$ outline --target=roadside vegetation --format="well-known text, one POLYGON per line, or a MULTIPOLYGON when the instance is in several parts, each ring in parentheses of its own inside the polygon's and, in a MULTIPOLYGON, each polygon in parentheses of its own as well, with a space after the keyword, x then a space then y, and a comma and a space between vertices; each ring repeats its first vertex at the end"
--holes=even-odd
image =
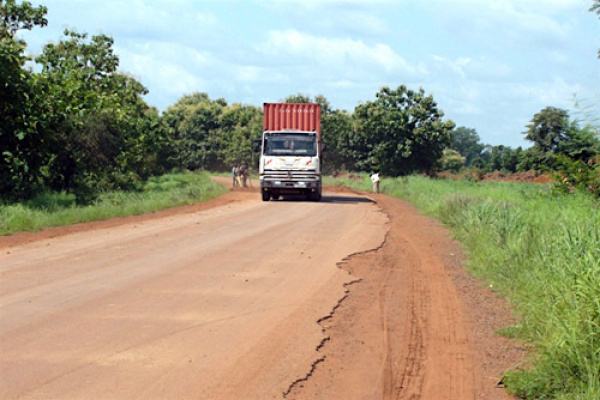
MULTIPOLYGON (((104 193, 112 191, 135 191, 151 178, 175 169, 182 170, 230 171, 234 164, 256 165, 258 157, 252 150, 252 141, 261 135, 262 109, 253 105, 230 104, 223 98, 213 99, 206 93, 185 94, 162 113, 145 102, 146 88, 128 73, 119 69, 120 60, 115 51, 113 38, 104 34, 92 35, 67 29, 61 38, 47 43, 35 58, 27 53, 27 43, 18 36, 24 30, 41 29, 48 24, 46 6, 33 6, 29 1, 0 0, 0 195, 4 202, 23 202, 47 192, 72 194, 79 205, 92 204, 104 193)), ((600 196, 600 145, 596 118, 581 101, 575 100, 581 115, 570 116, 566 110, 549 105, 534 115, 524 135, 534 146, 526 149, 482 144, 475 129, 456 126, 445 114, 432 95, 422 88, 410 88, 402 84, 395 88, 382 87, 371 100, 361 101, 352 112, 334 109, 324 95, 309 96, 298 94, 285 97, 282 102, 319 102, 322 110, 322 133, 327 149, 323 166, 327 174, 340 170, 351 171, 379 172, 386 176, 402 176, 418 173, 434 174, 440 171, 460 171, 468 167, 477 174, 500 170, 510 172, 531 170, 552 172, 564 192, 587 190, 600 196)), ((597 0, 591 11, 598 12, 597 0)))
POLYGON ((171 207, 191 204, 208 200, 223 194, 226 190, 223 186, 212 181, 208 173, 175 173, 151 178, 137 191, 117 191, 102 193, 91 203, 86 205, 78 205, 74 195, 63 192, 45 192, 38 195, 25 202, 4 204, 0 203, 0 235, 5 235, 20 231, 33 231, 53 226, 61 226, 79 223, 140 214, 157 211, 171 207))
MULTIPOLYGON (((532 399, 600 399, 600 203, 594 196, 587 193, 569 195, 554 192, 551 185, 514 183, 439 180, 412 176, 398 179, 384 178, 381 186, 384 193, 411 202, 423 212, 438 219, 450 227, 469 255, 467 267, 470 273, 485 280, 490 287, 508 299, 519 319, 516 325, 502 330, 503 334, 520 339, 531 346, 530 356, 525 363, 508 372, 505 383, 509 390, 521 398, 532 399)), ((363 173, 362 179, 350 178, 330 180, 327 184, 337 184, 370 191, 371 183, 363 173)))

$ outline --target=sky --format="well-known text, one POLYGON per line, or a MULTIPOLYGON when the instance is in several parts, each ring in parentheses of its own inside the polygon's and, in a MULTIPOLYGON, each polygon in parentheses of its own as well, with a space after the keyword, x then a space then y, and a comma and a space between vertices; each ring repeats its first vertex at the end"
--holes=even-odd
POLYGON ((278 102, 291 95, 325 96, 333 109, 353 111, 357 105, 373 100, 382 87, 396 88, 402 85, 431 94, 446 116, 460 126, 475 129, 484 144, 529 147, 523 133, 534 114, 549 106, 567 109, 572 118, 587 121, 600 117, 600 18, 589 10, 593 0, 230 0, 29 0, 35 5, 42 4, 48 7, 48 26, 19 35, 28 42, 28 53, 38 55, 45 43, 59 41, 66 28, 93 35, 105 34, 115 38, 114 50, 120 59, 120 70, 134 77, 149 89, 146 102, 163 112, 186 94, 205 92, 213 99, 224 98, 229 104, 238 103, 262 107, 264 102, 278 102))

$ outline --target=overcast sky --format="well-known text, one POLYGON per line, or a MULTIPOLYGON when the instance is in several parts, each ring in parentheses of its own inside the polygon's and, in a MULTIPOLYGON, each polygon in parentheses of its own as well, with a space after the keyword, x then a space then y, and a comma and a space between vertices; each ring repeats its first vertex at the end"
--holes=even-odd
POLYGON ((29 44, 28 51, 36 55, 45 43, 59 40, 65 27, 92 34, 104 33, 115 38, 115 50, 120 58, 120 69, 135 77, 150 90, 146 101, 163 112, 183 95, 198 91, 208 93, 213 100, 222 97, 228 102, 262 106, 262 102, 277 102, 291 94, 324 95, 335 109, 353 110, 360 103, 372 100, 382 86, 396 87, 402 84, 431 93, 448 118, 463 126, 475 129, 484 143, 496 145, 529 146, 522 133, 534 114, 549 105, 566 109, 575 117, 574 96, 593 109, 586 114, 600 116, 600 60, 596 57, 600 44, 600 19, 589 11, 591 0, 240 0, 32 0, 48 7, 48 26, 22 35, 29 44))

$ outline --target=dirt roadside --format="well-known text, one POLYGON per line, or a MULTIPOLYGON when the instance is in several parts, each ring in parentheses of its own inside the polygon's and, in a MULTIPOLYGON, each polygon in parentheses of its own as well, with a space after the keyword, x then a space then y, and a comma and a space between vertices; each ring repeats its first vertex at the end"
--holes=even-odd
POLYGON ((434 220, 423 216, 411 204, 383 195, 372 195, 374 199, 391 220, 385 243, 376 251, 353 255, 339 266, 356 277, 357 283, 348 288, 348 295, 334 312, 320 321, 327 342, 320 351, 322 360, 305 381, 299 382, 286 398, 298 400, 319 398, 336 399, 482 399, 497 400, 514 399, 499 384, 503 371, 514 367, 523 356, 523 348, 516 342, 495 334, 498 328, 509 326, 513 321, 508 305, 480 281, 468 275, 463 266, 465 256, 459 243, 450 238, 450 232, 434 220))
MULTIPOLYGON (((382 195, 373 195, 373 199, 390 220, 386 240, 380 248, 348 257, 338 266, 354 275, 355 280, 346 286, 347 293, 329 315, 325 315, 318 322, 323 330, 324 340, 316 350, 313 366, 307 365, 307 374, 292 382, 284 397, 288 399, 474 399, 512 399, 498 385, 502 372, 516 365, 523 353, 518 344, 496 335, 494 331, 511 323, 511 317, 507 305, 479 281, 466 274, 463 267, 464 255, 458 243, 450 238, 449 231, 434 221, 421 215, 410 204, 382 195)), ((203 204, 176 208, 152 214, 44 230, 37 233, 24 233, 0 238, 0 248, 13 246, 59 236, 185 213, 191 213, 243 200, 256 189, 236 190, 203 204)), ((353 192, 342 188, 326 188, 330 192, 353 192)))

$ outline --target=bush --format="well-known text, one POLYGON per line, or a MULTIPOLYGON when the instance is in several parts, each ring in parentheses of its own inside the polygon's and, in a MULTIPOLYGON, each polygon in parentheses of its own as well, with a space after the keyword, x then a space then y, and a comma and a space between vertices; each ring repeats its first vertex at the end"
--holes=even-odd
POLYGON ((557 165, 556 170, 553 174, 555 185, 555 190, 565 193, 572 193, 578 190, 583 191, 588 191, 596 196, 600 196, 600 156, 590 159, 586 162, 581 160, 575 160, 565 156, 557 156, 557 165))

